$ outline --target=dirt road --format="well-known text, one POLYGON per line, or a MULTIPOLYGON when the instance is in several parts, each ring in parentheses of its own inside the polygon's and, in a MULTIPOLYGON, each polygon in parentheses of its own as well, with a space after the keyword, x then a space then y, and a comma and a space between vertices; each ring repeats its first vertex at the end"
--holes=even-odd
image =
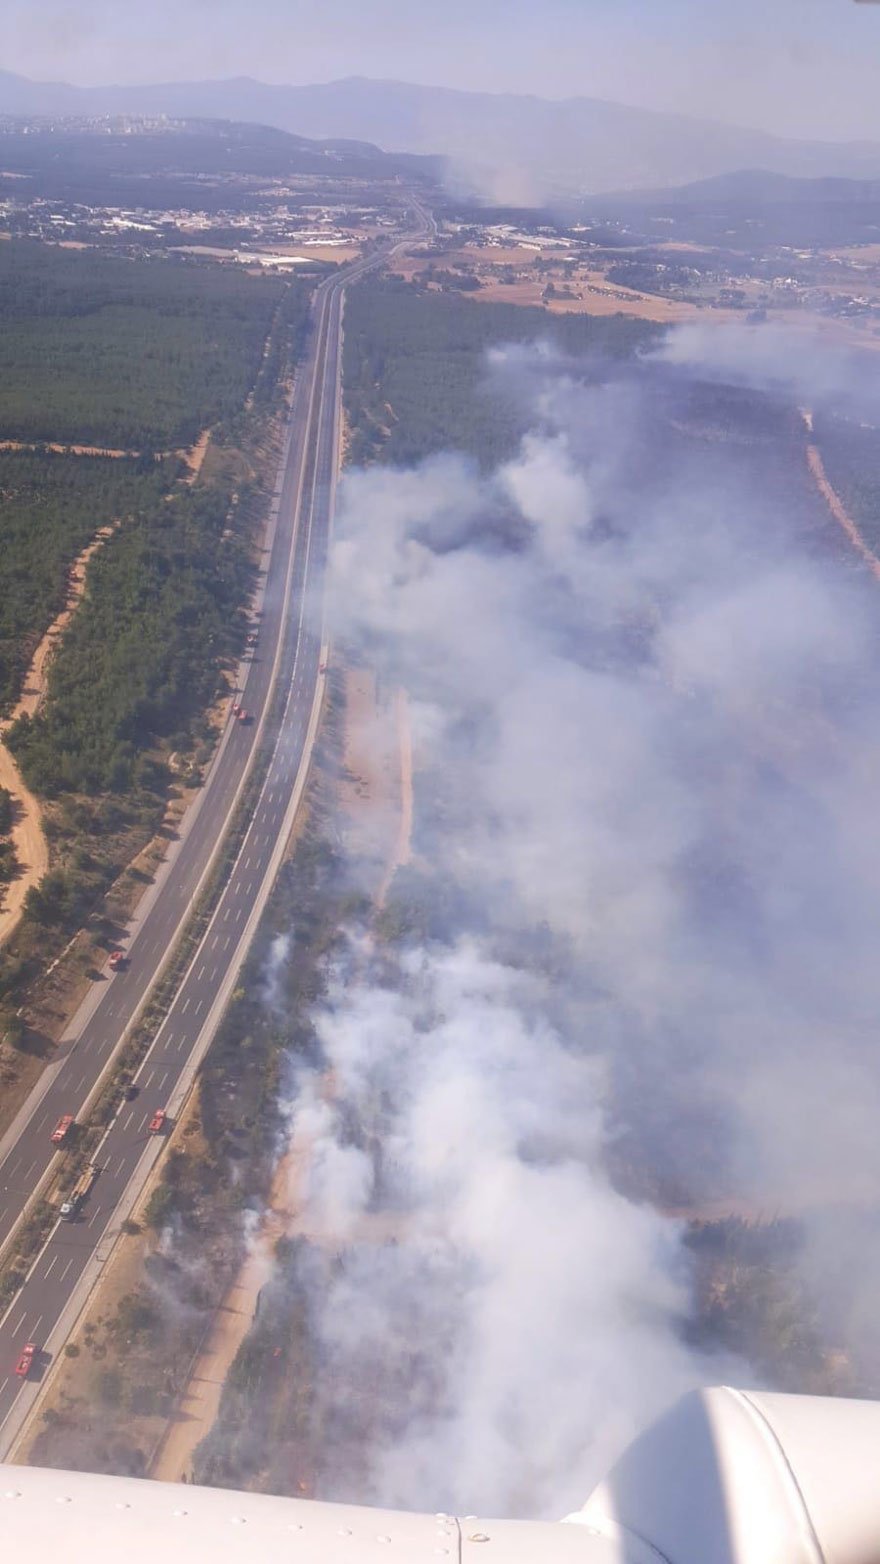
POLYGON ((255 1318, 260 1291, 272 1274, 274 1247, 278 1240, 292 1229, 298 1205, 299 1176, 292 1153, 278 1165, 268 1207, 248 1254, 230 1290, 214 1314, 184 1392, 154 1458, 149 1475, 156 1480, 176 1482, 190 1477, 195 1449, 211 1428, 218 1413, 224 1383, 235 1357, 255 1318))
MULTIPOLYGON (((828 479, 818 447, 811 441, 807 446, 807 462, 814 480, 832 515, 876 579, 880 582, 880 558, 871 550, 854 520, 845 507, 828 479)), ((813 415, 809 409, 801 409, 801 415, 808 433, 813 433, 813 415)))
POLYGON ((13 821, 12 840, 19 871, 16 878, 3 889, 0 905, 0 947, 9 938, 20 920, 28 890, 42 879, 49 866, 49 855, 39 802, 24 784, 14 758, 2 739, 6 729, 22 714, 33 716, 46 694, 49 664, 54 651, 85 591, 87 565, 92 556, 113 534, 115 528, 109 526, 100 529, 72 565, 67 602, 38 644, 25 678, 21 696, 10 718, 0 728, 0 785, 13 796, 13 821))
MULTIPOLYGON (((1 440, 0 452, 22 452, 39 453, 47 451, 53 454, 119 459, 138 459, 143 453, 134 449, 105 447, 72 443, 63 443, 50 441, 40 442, 13 440, 1 440)), ((205 428, 192 447, 162 451, 155 454, 165 457, 175 455, 181 458, 190 469, 191 481, 198 475, 210 436, 210 430, 205 428)))
POLYGON ((13 819, 12 838, 18 870, 16 878, 3 888, 0 909, 0 946, 10 936, 22 916, 25 897, 31 886, 37 884, 48 869, 48 850, 39 803, 25 786, 12 756, 4 744, 0 741, 0 786, 13 797, 13 819))
POLYGON ((260 1241, 243 1266, 232 1287, 215 1314, 180 1403, 157 1453, 149 1475, 156 1480, 172 1482, 183 1481, 191 1476, 195 1449, 212 1427, 218 1413, 224 1384, 234 1359, 253 1322, 260 1290, 271 1274, 272 1260, 270 1247, 260 1241))

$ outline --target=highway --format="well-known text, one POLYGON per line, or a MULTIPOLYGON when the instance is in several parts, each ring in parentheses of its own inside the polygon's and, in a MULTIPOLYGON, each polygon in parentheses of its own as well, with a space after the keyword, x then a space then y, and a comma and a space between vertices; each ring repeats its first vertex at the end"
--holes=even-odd
MULTIPOLYGON (((346 285, 388 258, 387 248, 337 273, 316 290, 310 339, 299 370, 270 524, 269 559, 260 603, 259 640, 240 689, 250 721, 242 725, 233 715, 170 868, 127 945, 128 964, 96 986, 100 997, 87 1001, 61 1048, 61 1060, 42 1098, 17 1121, 0 1154, 0 1243, 6 1238, 53 1159, 67 1156, 51 1144, 51 1133, 61 1114, 81 1114, 123 1032, 137 1013, 180 932, 232 811, 257 743, 271 720, 271 758, 248 828, 208 926, 166 1016, 134 1081, 138 1095, 120 1106, 94 1158, 102 1170, 77 1221, 57 1223, 0 1324, 0 1456, 5 1455, 35 1392, 13 1373, 23 1345, 32 1340, 42 1352, 118 1229, 126 1190, 161 1151, 162 1138, 148 1133, 154 1110, 179 1105, 216 1030, 281 861, 304 779, 323 686, 321 658, 323 585, 337 473, 342 304, 346 285)), ((422 232, 431 232, 431 219, 419 209, 422 232)))

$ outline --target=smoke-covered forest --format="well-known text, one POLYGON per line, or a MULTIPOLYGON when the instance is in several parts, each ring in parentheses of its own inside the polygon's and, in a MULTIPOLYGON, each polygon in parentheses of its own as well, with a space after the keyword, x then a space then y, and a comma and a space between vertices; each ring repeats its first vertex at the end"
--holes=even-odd
POLYGON ((561 337, 528 315, 392 286, 352 291, 347 308, 346 398, 352 435, 332 565, 331 601, 338 667, 372 667, 383 691, 407 690, 415 766, 411 851, 377 910, 358 858, 344 855, 337 791, 345 781, 337 679, 309 829, 205 1074, 197 1116, 145 1215, 158 1236, 139 1285, 85 1342, 90 1358, 39 1443, 40 1460, 67 1462, 91 1394, 107 1413, 88 1456, 105 1470, 144 1471, 155 1432, 182 1387, 216 1288, 248 1252, 266 1266, 256 1317, 230 1368, 216 1425, 192 1457, 196 1480, 356 1501, 556 1516, 578 1502, 625 1441, 684 1389, 718 1381, 850 1395, 877 1392, 880 1349, 870 1301, 880 1267, 875 1218, 877 1087, 872 1057, 878 876, 872 829, 876 736, 877 587, 830 511, 807 458, 810 439, 868 532, 878 456, 869 391, 843 361, 814 359, 789 335, 566 323, 561 337), (267 1189, 276 1156, 284 1188, 267 1189))

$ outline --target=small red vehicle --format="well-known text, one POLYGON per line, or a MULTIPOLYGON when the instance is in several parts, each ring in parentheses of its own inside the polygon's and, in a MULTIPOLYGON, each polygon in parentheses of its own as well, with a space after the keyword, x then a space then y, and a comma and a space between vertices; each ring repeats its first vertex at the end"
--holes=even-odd
POLYGON ((239 722, 246 723, 249 721, 249 715, 247 711, 244 707, 239 706, 236 712, 236 715, 239 722))
POLYGON ((234 716, 238 717, 241 711, 241 706, 239 702, 235 702, 232 706, 232 712, 234 716))
POLYGON ((62 1145, 68 1137, 74 1122, 74 1116, 70 1114, 66 1114, 59 1119, 51 1135, 51 1142, 56 1145, 62 1145))
POLYGON ((117 950, 112 952, 109 958, 109 966, 113 971, 117 971, 125 964, 126 958, 124 952, 117 950))
POLYGON ((258 636, 257 632, 252 632, 247 635, 246 643, 250 648, 256 645, 258 640, 258 636))
POLYGON ((149 1133, 154 1134, 159 1134, 163 1132, 166 1126, 167 1114, 166 1110, 161 1109, 155 1111, 149 1123, 149 1133))
POLYGON ((36 1344, 32 1342, 28 1342, 24 1347, 18 1360, 15 1367, 15 1374, 22 1379, 26 1378, 30 1372, 37 1349, 36 1344))

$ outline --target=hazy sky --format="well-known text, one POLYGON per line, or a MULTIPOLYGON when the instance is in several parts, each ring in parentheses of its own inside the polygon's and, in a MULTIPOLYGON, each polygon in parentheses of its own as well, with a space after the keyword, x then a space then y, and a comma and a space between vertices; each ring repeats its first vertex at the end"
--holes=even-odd
POLYGON ((161 80, 245 74, 273 81, 309 82, 359 74, 494 91, 532 92, 544 96, 594 95, 652 107, 673 108, 802 136, 880 136, 880 6, 846 0, 673 0, 430 0, 217 0, 88 0, 81 5, 55 0, 12 0, 5 9, 3 66, 24 74, 87 83, 161 80))

